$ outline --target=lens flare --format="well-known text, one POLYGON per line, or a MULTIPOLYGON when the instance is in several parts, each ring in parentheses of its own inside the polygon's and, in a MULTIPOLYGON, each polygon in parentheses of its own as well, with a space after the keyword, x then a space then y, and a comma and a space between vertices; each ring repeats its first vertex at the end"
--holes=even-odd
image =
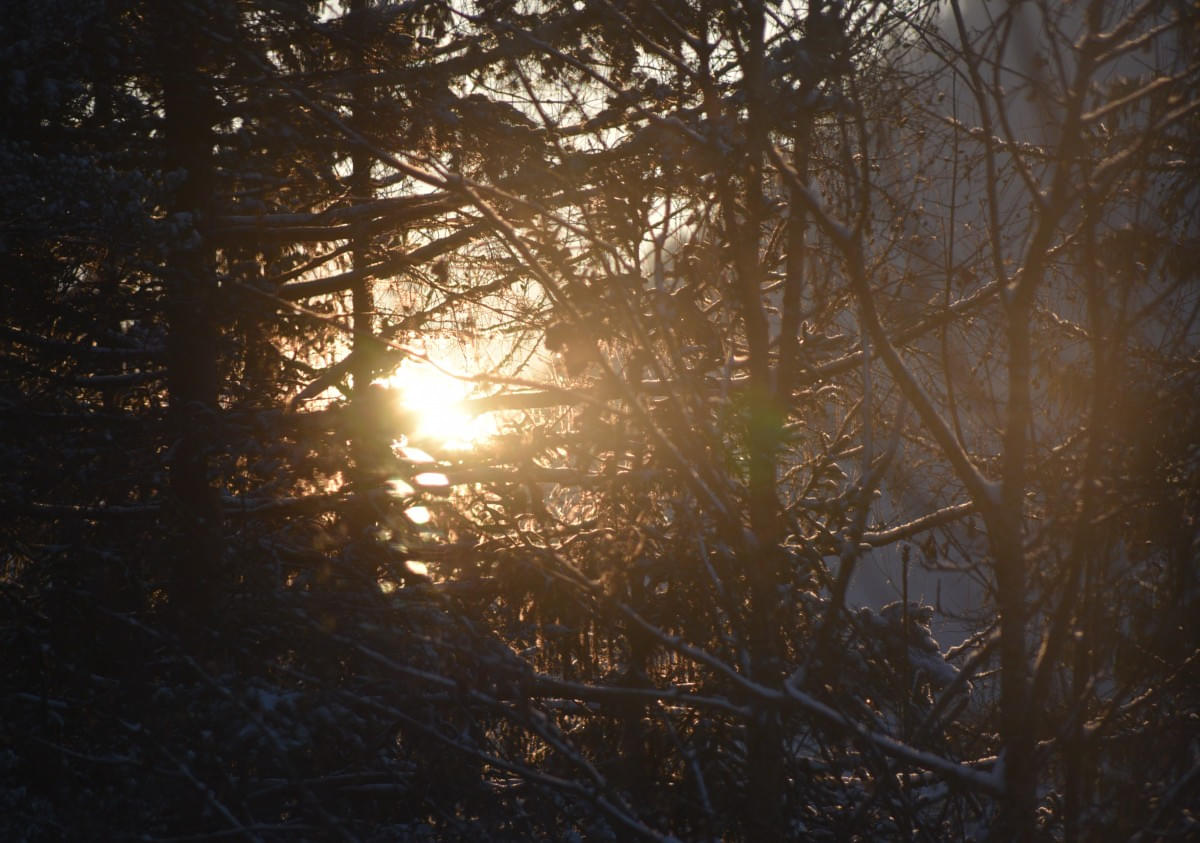
POLYGON ((405 510, 405 516, 415 525, 421 526, 429 523, 432 518, 432 514, 428 508, 423 506, 412 506, 405 510))
POLYGON ((448 486, 450 482, 448 477, 444 473, 438 472, 424 472, 415 476, 413 480, 418 486, 425 487, 441 487, 448 486))
POLYGON ((450 448, 468 448, 489 434, 486 425, 465 411, 463 404, 471 389, 470 383, 443 373, 432 365, 406 360, 394 373, 383 381, 388 387, 400 390, 402 403, 416 417, 416 428, 410 432, 410 439, 417 441, 433 441, 450 448))

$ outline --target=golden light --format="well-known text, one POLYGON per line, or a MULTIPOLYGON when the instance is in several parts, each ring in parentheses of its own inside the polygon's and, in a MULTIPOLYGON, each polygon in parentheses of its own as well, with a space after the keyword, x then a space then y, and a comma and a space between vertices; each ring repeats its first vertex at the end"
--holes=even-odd
POLYGON ((424 506, 414 506, 407 508, 404 512, 405 516, 414 524, 419 526, 427 524, 432 520, 432 514, 428 508, 424 506))
POLYGON ((409 497, 415 494, 415 489, 401 477, 392 478, 387 481, 387 489, 389 494, 394 497, 401 498, 409 497))
POLYGON ((393 441, 392 450, 394 455, 411 463, 416 464, 434 463, 435 459, 425 451, 419 448, 405 444, 399 441, 393 441))
POLYGON ((413 480, 418 486, 425 487, 443 487, 449 485, 449 478, 444 473, 438 472, 424 472, 415 476, 413 480))
POLYGON ((416 428, 410 432, 410 439, 417 441, 435 441, 444 447, 461 449, 468 448, 491 432, 483 421, 468 414, 461 406, 471 391, 471 383, 446 374, 433 366, 409 359, 404 361, 394 373, 381 381, 387 386, 400 391, 403 406, 417 418, 416 428))

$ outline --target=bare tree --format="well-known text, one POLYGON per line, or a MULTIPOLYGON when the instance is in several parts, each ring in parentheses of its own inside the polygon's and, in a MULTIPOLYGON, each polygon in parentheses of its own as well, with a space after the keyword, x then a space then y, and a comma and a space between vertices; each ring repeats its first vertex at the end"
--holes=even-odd
MULTIPOLYGON (((350 3, 316 12, 305 3, 190 4, 178 18, 115 3, 95 12, 96 31, 120 32, 121 62, 92 78, 84 51, 61 70, 45 27, 21 41, 42 74, 65 73, 75 98, 19 112, 22 132, 58 146, 137 193, 135 238, 74 207, 34 213, 25 197, 56 184, 48 174, 1 194, 19 285, 5 328, 4 426, 7 474, 3 596, 18 619, 4 625, 13 759, 0 757, 7 801, 29 780, 50 810, 15 830, 96 830, 69 813, 84 804, 113 829, 166 836, 738 839, 1187 837, 1196 787, 1196 412, 1195 13, 1179 4, 690 3, 350 3), (458 409, 492 418, 492 435, 466 449, 449 447, 381 382, 400 365, 451 368, 436 350, 453 341, 495 365, 457 374, 477 391, 458 409), (921 570, 981 588, 948 650, 933 639, 949 617, 914 585, 921 570), (897 601, 860 606, 856 582, 882 568, 897 584, 897 601), (68 642, 59 631, 84 622, 113 647, 68 642), (183 621, 164 622, 162 606, 194 605, 183 621)), ((3 152, 40 175, 28 138, 17 138, 3 152)))

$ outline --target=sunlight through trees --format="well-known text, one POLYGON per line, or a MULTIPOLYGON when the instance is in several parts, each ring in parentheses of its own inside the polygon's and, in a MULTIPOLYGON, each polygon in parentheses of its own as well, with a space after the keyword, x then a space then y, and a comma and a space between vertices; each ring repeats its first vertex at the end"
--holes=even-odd
POLYGON ((1200 132, 1200 13, 1193 2, 674 0, 185 0, 2 0, 0 183, 0 469, 0 837, 5 839, 280 840, 1184 840, 1196 837, 1200 799, 1200 132))

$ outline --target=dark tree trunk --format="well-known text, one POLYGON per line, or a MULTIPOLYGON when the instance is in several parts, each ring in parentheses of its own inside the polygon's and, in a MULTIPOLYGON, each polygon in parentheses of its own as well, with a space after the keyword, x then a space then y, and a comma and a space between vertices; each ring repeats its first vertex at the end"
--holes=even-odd
MULTIPOLYGON (((354 413, 360 422, 350 446, 354 465, 350 475, 352 483, 360 492, 365 492, 379 468, 378 462, 382 455, 376 421, 368 416, 379 411, 378 402, 372 402, 369 388, 376 373, 377 343, 374 334, 374 304, 372 280, 369 274, 371 235, 360 229, 352 238, 352 265, 356 275, 351 287, 352 327, 351 393, 354 413)), ((367 132, 371 118, 372 100, 370 83, 367 79, 367 41, 370 36, 370 3, 366 0, 351 0, 349 7, 351 25, 348 30, 351 40, 349 62, 356 81, 352 87, 351 127, 361 135, 367 132)), ((367 504, 365 495, 360 495, 347 511, 347 523, 355 550, 354 558, 361 574, 373 578, 375 570, 368 532, 375 520, 374 509, 367 504)), ((352 203, 366 202, 372 194, 371 175, 373 155, 360 144, 355 143, 351 155, 350 195, 352 203)))
MULTIPOLYGON (((778 445, 783 416, 772 389, 769 321, 762 300, 763 269, 759 254, 762 225, 766 215, 763 203, 763 163, 767 141, 766 116, 767 90, 764 67, 765 21, 763 5, 755 3, 748 12, 746 23, 747 62, 745 83, 750 102, 744 180, 744 218, 736 237, 736 270, 741 313, 749 353, 750 385, 747 423, 751 546, 744 548, 750 586, 749 640, 753 680, 772 688, 779 685, 782 649, 778 627, 781 548, 784 536, 777 491, 778 445)), ((747 808, 756 839, 768 841, 784 839, 784 766, 780 712, 764 705, 752 714, 747 744, 747 808)), ((738 217, 737 202, 725 201, 730 223, 738 217)))
POLYGON ((170 177, 181 179, 168 202, 172 227, 164 271, 166 290, 169 410, 174 440, 169 463, 170 488, 174 499, 169 528, 174 533, 174 546, 169 564, 170 602, 183 616, 200 617, 210 612, 219 594, 222 544, 220 500, 209 476, 211 437, 218 395, 215 250, 206 236, 214 188, 212 155, 215 97, 204 75, 203 49, 187 15, 163 9, 158 24, 162 54, 163 105, 165 120, 165 165, 170 177))

